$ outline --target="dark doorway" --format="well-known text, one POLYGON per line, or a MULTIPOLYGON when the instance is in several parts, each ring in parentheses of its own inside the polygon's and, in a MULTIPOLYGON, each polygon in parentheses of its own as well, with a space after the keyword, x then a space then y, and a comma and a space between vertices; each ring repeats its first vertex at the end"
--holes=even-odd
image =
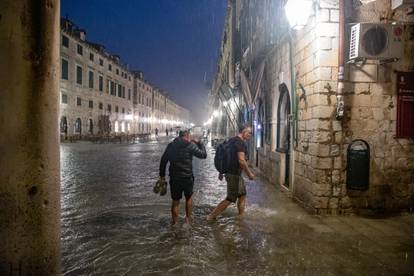
POLYGON ((79 134, 80 136, 82 133, 82 123, 80 118, 77 118, 75 122, 75 133, 79 134))
POLYGON ((89 119, 89 134, 93 134, 93 120, 91 119, 89 119))
POLYGON ((284 166, 285 180, 283 184, 284 186, 289 187, 289 182, 290 160, 290 123, 289 119, 291 114, 290 103, 290 98, 288 88, 283 82, 279 87, 280 96, 279 97, 278 109, 277 113, 278 117, 277 122, 277 151, 285 154, 285 162, 284 166))
POLYGON ((65 140, 67 139, 68 129, 67 119, 66 116, 62 116, 60 122, 60 132, 64 134, 65 140))

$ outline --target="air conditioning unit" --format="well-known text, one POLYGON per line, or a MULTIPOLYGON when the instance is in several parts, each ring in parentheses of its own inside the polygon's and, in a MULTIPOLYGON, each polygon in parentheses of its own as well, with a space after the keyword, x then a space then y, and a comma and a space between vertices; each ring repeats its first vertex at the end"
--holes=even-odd
POLYGON ((398 9, 406 9, 412 7, 414 7, 414 0, 392 0, 392 8, 393 10, 398 9))
POLYGON ((404 50, 404 25, 379 23, 359 23, 351 27, 350 45, 349 60, 362 59, 376 59, 381 60, 394 59, 398 59, 402 57, 404 50))

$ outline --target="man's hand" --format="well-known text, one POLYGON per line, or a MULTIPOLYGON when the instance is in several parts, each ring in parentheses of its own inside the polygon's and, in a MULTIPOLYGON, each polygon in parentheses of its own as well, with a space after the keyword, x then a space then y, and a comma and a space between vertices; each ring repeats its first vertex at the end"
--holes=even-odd
POLYGON ((255 179, 255 175, 254 174, 250 172, 248 175, 248 177, 250 180, 254 180, 255 179))
POLYGON ((223 174, 219 173, 218 178, 221 182, 223 179, 223 174))

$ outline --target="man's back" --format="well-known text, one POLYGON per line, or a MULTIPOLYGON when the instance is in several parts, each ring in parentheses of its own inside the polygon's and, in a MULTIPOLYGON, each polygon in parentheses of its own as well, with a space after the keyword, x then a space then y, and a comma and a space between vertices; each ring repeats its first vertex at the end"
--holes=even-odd
POLYGON ((170 177, 184 178, 188 178, 193 176, 192 169, 192 155, 202 159, 206 159, 207 155, 204 145, 200 143, 197 144, 189 142, 179 137, 169 144, 161 159, 160 168, 160 175, 163 176, 163 172, 165 172, 165 168, 168 161, 170 162, 169 173, 170 177))
POLYGON ((247 155, 247 145, 240 137, 236 136, 229 139, 228 143, 230 143, 231 149, 232 147, 229 168, 227 173, 229 174, 236 175, 240 175, 241 173, 241 168, 239 163, 238 152, 243 152, 247 155))

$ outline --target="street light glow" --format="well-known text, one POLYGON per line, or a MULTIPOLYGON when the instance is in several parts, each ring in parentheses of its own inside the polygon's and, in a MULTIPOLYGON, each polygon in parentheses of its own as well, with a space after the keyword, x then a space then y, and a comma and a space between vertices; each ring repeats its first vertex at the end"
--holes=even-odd
POLYGON ((303 28, 306 24, 308 20, 308 19, 312 13, 312 9, 313 1, 311 0, 288 0, 284 8, 285 10, 286 16, 288 20, 291 27, 297 30, 303 28))

